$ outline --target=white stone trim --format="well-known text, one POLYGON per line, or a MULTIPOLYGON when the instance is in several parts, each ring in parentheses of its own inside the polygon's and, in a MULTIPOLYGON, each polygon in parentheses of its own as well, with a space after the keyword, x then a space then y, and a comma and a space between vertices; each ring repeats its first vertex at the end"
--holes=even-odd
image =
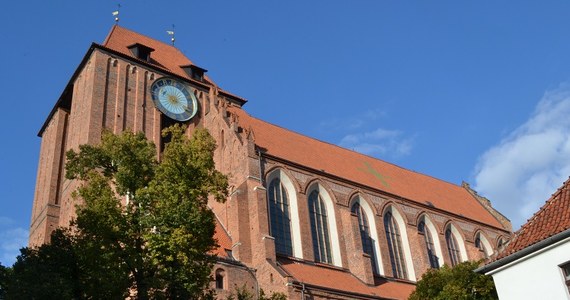
POLYGON ((460 258, 461 262, 464 262, 468 260, 467 252, 465 246, 465 242, 462 235, 454 225, 450 223, 448 226, 450 228, 451 232, 455 238, 458 243, 459 248, 461 257, 460 258))
POLYGON ((369 226, 371 235, 374 241, 374 255, 376 259, 375 264, 376 264, 376 268, 381 275, 385 275, 385 272, 383 266, 382 258, 379 246, 379 240, 377 230, 375 214, 371 206, 363 198, 359 196, 355 196, 352 201, 350 205, 350 210, 355 203, 359 203, 363 209, 369 222, 369 226))
POLYGON ((306 194, 310 195, 312 191, 316 190, 319 194, 325 203, 327 211, 327 219, 329 227, 329 232, 331 244, 331 249, 333 261, 333 265, 340 267, 342 267, 342 261, 340 249, 340 245, 336 220, 336 213, 335 206, 334 202, 325 188, 319 183, 315 183, 308 189, 306 194))
POLYGON ((483 246, 483 250, 488 257, 490 257, 493 253, 493 249, 490 242, 489 241, 483 233, 483 232, 480 231, 476 234, 475 241, 478 235, 481 242, 482 242, 483 246))
POLYGON ((287 192, 287 196, 289 197, 289 201, 291 222, 291 227, 293 255, 298 258, 303 258, 302 244, 301 237, 300 222, 298 205, 297 192, 293 183, 289 177, 280 168, 271 172, 267 178, 267 183, 271 183, 272 179, 278 178, 280 179, 287 192))
POLYGON ((440 267, 444 265, 443 255, 442 252, 441 245, 438 232, 434 223, 433 223, 428 215, 424 214, 421 219, 425 222, 424 223, 428 228, 435 247, 436 254, 438 258, 438 263, 440 267))
POLYGON ((404 252, 406 267, 408 275, 408 279, 412 281, 416 281, 415 270, 414 272, 412 256, 411 252, 410 245, 407 233, 407 227, 403 217, 397 209, 396 210, 391 204, 388 209, 383 213, 390 211, 395 219, 398 225, 402 240, 402 247, 404 248, 404 252))

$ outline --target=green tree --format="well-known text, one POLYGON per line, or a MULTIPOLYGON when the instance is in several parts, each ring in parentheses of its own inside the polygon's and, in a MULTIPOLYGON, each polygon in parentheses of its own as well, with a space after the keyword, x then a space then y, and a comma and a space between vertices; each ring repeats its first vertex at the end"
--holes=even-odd
POLYGON ((8 282, 9 276, 11 269, 6 267, 4 267, 0 262, 0 299, 5 299, 6 294, 6 290, 8 282))
POLYGON ((75 221, 77 244, 82 253, 91 258, 84 261, 90 284, 88 291, 99 291, 106 286, 110 292, 117 288, 139 299, 195 299, 205 295, 214 259, 209 253, 217 246, 213 237, 215 228, 215 217, 207 205, 209 195, 222 202, 227 195, 227 177, 215 169, 213 154, 217 144, 205 129, 196 129, 189 140, 185 134, 185 127, 176 125, 165 130, 162 135, 171 137, 158 164, 155 158, 157 148, 142 135, 125 132, 121 135, 103 134, 102 141, 99 146, 81 145, 78 152, 73 151, 67 152, 66 177, 84 181, 74 196, 83 203, 77 206, 77 217, 75 221))
POLYGON ((417 283, 416 289, 409 297, 410 300, 439 299, 479 299, 483 300, 492 299, 498 299, 497 294, 493 280, 491 276, 475 273, 474 271, 480 264, 480 262, 464 262, 452 268, 446 265, 439 269, 431 269, 427 271, 417 283))
POLYGON ((287 300, 287 296, 283 293, 279 292, 271 292, 270 296, 266 296, 264 291, 265 290, 261 289, 260 290, 259 300, 287 300))
POLYGON ((52 235, 51 244, 46 244, 36 249, 26 248, 22 248, 16 262, 14 264, 10 273, 6 273, 4 278, 5 296, 6 299, 79 299, 82 297, 81 288, 81 280, 79 277, 77 260, 73 248, 73 242, 69 235, 62 230, 56 230, 52 235))
POLYGON ((254 300, 254 294, 249 290, 245 284, 240 287, 236 286, 235 287, 234 289, 235 291, 229 294, 226 300, 254 300))

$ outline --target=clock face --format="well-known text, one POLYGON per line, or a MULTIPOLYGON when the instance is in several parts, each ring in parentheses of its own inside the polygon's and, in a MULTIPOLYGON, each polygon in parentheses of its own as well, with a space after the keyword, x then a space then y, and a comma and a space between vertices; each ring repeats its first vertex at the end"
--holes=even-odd
POLYGON ((162 113, 175 120, 180 121, 186 121, 192 118, 197 113, 197 100, 194 94, 183 84, 171 78, 162 77, 154 82, 151 87, 151 91, 152 99, 155 105, 162 113))

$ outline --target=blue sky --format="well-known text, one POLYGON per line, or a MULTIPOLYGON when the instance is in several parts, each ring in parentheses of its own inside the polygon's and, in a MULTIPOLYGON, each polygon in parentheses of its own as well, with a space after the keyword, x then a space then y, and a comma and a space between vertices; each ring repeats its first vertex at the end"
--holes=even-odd
MULTIPOLYGON (((325 141, 336 144, 457 184, 467 181, 513 222, 515 229, 525 222, 570 175, 570 1, 386 1, 278 0, 138 1, 121 1, 120 25, 168 43, 167 31, 175 25, 177 45, 195 64, 209 70, 208 74, 222 87, 249 100, 245 107, 250 114, 270 122, 325 141)), ((5 111, 0 119, 0 263, 11 266, 20 247, 26 245, 33 198, 40 141, 36 134, 92 41, 102 43, 114 22, 111 12, 117 9, 117 1, 33 1, 7 1, 0 12, 0 41, 2 103, 5 111)))

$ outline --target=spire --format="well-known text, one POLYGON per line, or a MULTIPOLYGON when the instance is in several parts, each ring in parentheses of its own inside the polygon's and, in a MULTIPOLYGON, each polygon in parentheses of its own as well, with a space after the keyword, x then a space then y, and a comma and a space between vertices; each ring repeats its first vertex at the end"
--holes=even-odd
POLYGON ((175 43, 175 26, 173 23, 172 28, 172 30, 168 30, 166 31, 169 36, 171 36, 171 42, 173 47, 175 43))
POLYGON ((119 13, 121 5, 119 4, 116 5, 118 6, 117 10, 112 12, 112 14, 115 18, 115 23, 118 24, 119 20, 119 13))

